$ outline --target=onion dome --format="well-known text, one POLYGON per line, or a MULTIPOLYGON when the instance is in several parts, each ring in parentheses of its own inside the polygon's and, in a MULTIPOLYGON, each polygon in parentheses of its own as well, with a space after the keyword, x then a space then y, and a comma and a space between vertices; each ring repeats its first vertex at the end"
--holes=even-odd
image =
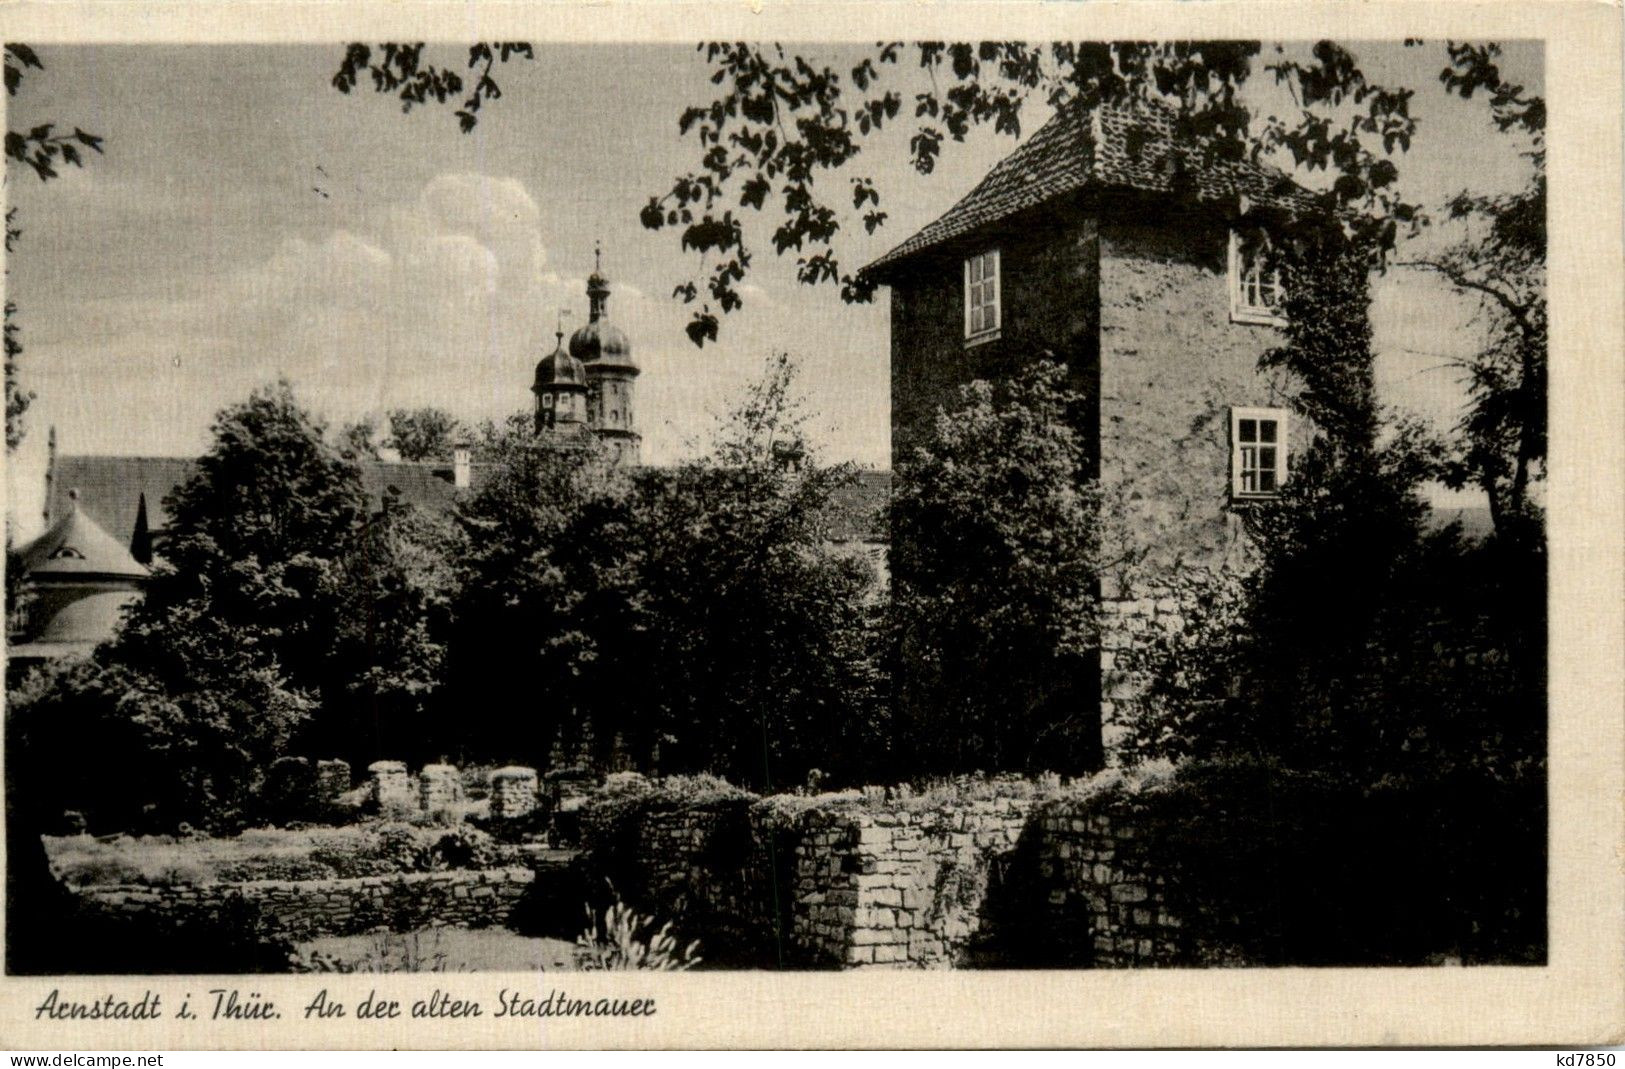
POLYGON ((569 345, 570 354, 585 363, 602 363, 619 365, 635 372, 636 368, 631 355, 631 344, 625 333, 608 321, 607 314, 607 301, 610 291, 608 280, 596 270, 588 279, 587 290, 590 305, 589 322, 573 333, 569 345))
POLYGON ((539 392, 545 389, 567 389, 574 387, 586 390, 586 372, 583 363, 564 348, 561 333, 557 335, 558 342, 553 352, 543 358, 536 366, 533 392, 539 392))

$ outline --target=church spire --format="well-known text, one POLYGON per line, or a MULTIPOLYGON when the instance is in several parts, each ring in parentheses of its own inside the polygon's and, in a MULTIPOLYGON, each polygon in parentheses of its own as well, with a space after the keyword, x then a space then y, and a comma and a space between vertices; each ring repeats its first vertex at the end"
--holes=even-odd
POLYGON ((595 242, 595 270, 588 280, 587 291, 589 299, 589 322, 596 323, 607 315, 607 301, 610 291, 608 283, 602 272, 602 253, 601 242, 595 242))

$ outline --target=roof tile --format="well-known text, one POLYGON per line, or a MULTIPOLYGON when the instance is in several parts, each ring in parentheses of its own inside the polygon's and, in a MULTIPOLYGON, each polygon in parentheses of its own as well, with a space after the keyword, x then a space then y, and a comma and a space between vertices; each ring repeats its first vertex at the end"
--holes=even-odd
POLYGON ((1218 201, 1245 195, 1257 205, 1299 211, 1314 208, 1317 198, 1277 169, 1244 161, 1192 161, 1198 147, 1175 137, 1175 112, 1163 104, 1140 101, 1085 109, 1075 106, 1059 111, 994 168, 950 210, 864 269, 869 273, 881 272, 916 254, 1030 208, 1087 188, 1123 188, 1163 194, 1187 190, 1201 200, 1218 201))

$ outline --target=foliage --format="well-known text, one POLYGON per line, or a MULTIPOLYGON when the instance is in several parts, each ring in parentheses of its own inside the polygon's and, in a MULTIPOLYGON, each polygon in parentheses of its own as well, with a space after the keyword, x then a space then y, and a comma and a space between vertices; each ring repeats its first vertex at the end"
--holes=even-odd
POLYGON ((1066 368, 1040 360, 1000 387, 979 380, 961 389, 958 408, 939 414, 931 437, 901 466, 892 512, 892 619, 898 710, 919 769, 926 772, 1057 768, 1073 771, 1098 765, 1099 719, 1088 712, 1089 658, 1095 643, 1098 493, 1088 478, 1088 449, 1067 414, 1081 401, 1066 385, 1066 368))
POLYGON ((465 76, 453 69, 423 62, 424 43, 382 43, 375 49, 361 42, 349 43, 331 85, 340 92, 348 95, 366 76, 377 93, 393 95, 401 102, 403 112, 410 112, 414 106, 453 104, 460 129, 466 134, 474 130, 484 103, 503 95, 491 73, 495 65, 517 58, 534 60, 533 46, 524 42, 493 42, 470 45, 467 66, 472 85, 465 84, 465 76), (468 96, 458 100, 466 88, 468 96))
POLYGON ((326 751, 364 755, 400 751, 419 758, 434 755, 401 742, 428 736, 433 697, 443 682, 446 638, 455 588, 454 561, 460 549, 455 528, 448 519, 403 501, 394 488, 387 490, 381 506, 346 543, 333 571, 334 622, 327 697, 330 707, 307 744, 327 743, 326 751))
POLYGON ((1442 772, 1423 781, 1362 786, 1330 770, 1304 770, 1268 757, 1230 754, 1183 764, 1176 776, 1136 789, 1107 790, 1091 801, 1090 810, 1136 830, 1132 838, 1118 838, 1116 863, 1168 874, 1165 907, 1181 920, 1181 939, 1197 965, 1221 962, 1268 966, 1475 964, 1537 964, 1545 961, 1545 788, 1539 780, 1497 781, 1457 770, 1442 772))
POLYGON ((274 665, 238 643, 239 634, 189 607, 175 610, 173 632, 186 632, 160 663, 143 668, 120 662, 81 661, 51 666, 34 675, 13 694, 10 708, 17 739, 16 759, 54 770, 53 779, 38 785, 41 796, 84 811, 94 828, 157 828, 180 819, 193 819, 224 830, 240 826, 251 814, 265 770, 285 749, 294 729, 311 713, 311 703, 303 693, 289 689, 274 665))
POLYGON ((461 424, 449 413, 432 405, 413 409, 394 409, 388 413, 389 435, 385 444, 397 450, 403 460, 415 462, 428 461, 451 461, 454 444, 461 435, 461 424))
POLYGON ((358 460, 379 460, 378 446, 375 442, 377 427, 370 416, 357 422, 346 424, 339 432, 336 445, 341 455, 349 459, 358 460))
POLYGON ((355 461, 337 453, 283 381, 220 413, 214 425, 214 445, 166 504, 171 519, 160 565, 120 633, 89 663, 51 669, 18 696, 17 708, 28 728, 27 742, 47 764, 87 769, 70 787, 88 792, 99 823, 190 820, 229 830, 252 818, 265 773, 298 739, 358 758, 374 757, 382 731, 416 733, 442 658, 439 635, 449 601, 450 529, 389 497, 378 514, 369 518, 355 461), (76 738, 88 730, 124 744, 97 748, 102 757, 78 760, 76 738))
POLYGON ((835 284, 847 301, 869 301, 875 280, 843 267, 835 246, 848 217, 872 234, 886 222, 880 190, 867 174, 849 177, 850 213, 818 183, 843 174, 873 136, 912 119, 908 161, 920 173, 932 173, 948 142, 962 142, 977 125, 1019 138, 1024 108, 1035 96, 1056 109, 1144 99, 1163 101, 1178 110, 1176 131, 1209 160, 1288 156, 1299 169, 1335 174, 1325 197, 1357 229, 1387 248, 1421 213, 1395 193, 1395 152, 1408 150, 1415 123, 1408 112, 1412 91, 1369 81, 1352 52, 1330 41, 1319 41, 1300 59, 1276 46, 1265 71, 1292 90, 1299 115, 1255 119, 1239 95, 1264 48, 1258 41, 1052 42, 879 42, 849 71, 840 71, 778 44, 712 42, 700 46, 718 90, 712 100, 683 107, 677 128, 696 142, 698 168, 675 178, 669 190, 651 198, 640 216, 646 229, 677 229, 681 246, 711 265, 709 276, 678 285, 673 296, 698 306, 687 329, 696 346, 718 337, 719 317, 743 305, 740 289, 754 262, 745 229, 746 212, 781 214, 770 239, 776 255, 796 255, 798 280, 809 285, 835 284), (906 83, 912 58, 915 84, 906 83))
MULTIPOLYGON (((58 176, 57 167, 63 164, 83 167, 83 149, 89 149, 101 155, 103 138, 75 127, 72 133, 58 133, 56 123, 45 123, 26 130, 8 130, 6 134, 6 158, 30 166, 42 182, 58 176)), ((15 96, 21 87, 27 69, 44 70, 44 65, 31 47, 20 43, 9 43, 4 46, 4 78, 8 96, 15 96)))
POLYGON ((823 467, 810 458, 789 408, 788 363, 780 362, 722 429, 712 456, 671 468, 630 470, 619 466, 589 438, 573 448, 537 448, 522 424, 494 443, 491 473, 457 515, 468 550, 460 562, 456 636, 449 654, 455 699, 469 709, 490 708, 491 718, 463 717, 456 747, 537 764, 559 738, 571 744, 590 735, 599 759, 616 740, 638 765, 657 758, 662 771, 712 771, 753 784, 794 782, 829 753, 831 735, 847 737, 837 749, 849 761, 861 760, 876 706, 864 594, 871 579, 866 564, 830 552, 822 535, 831 496, 851 475, 848 469, 823 467), (518 725, 511 712, 515 695, 546 695, 518 725))
POLYGON ((679 971, 693 969, 700 963, 698 939, 683 946, 672 932, 673 924, 669 921, 658 927, 655 917, 639 914, 614 894, 614 899, 601 916, 590 904, 586 906, 587 928, 577 937, 577 967, 585 971, 679 971))
POLYGON ((1545 102, 1503 78, 1495 60, 1500 50, 1494 45, 1450 45, 1451 65, 1440 74, 1445 87, 1469 100, 1480 89, 1488 96, 1492 121, 1501 131, 1524 137, 1533 172, 1523 188, 1510 194, 1483 196, 1461 191, 1446 205, 1448 218, 1458 223, 1463 235, 1438 255, 1410 260, 1409 265, 1439 273, 1461 292, 1478 299, 1491 327, 1486 346, 1461 364, 1469 392, 1469 404, 1458 428, 1462 443, 1445 474, 1451 486, 1476 485, 1486 493, 1498 531, 1504 536, 1526 540, 1540 538, 1539 508, 1530 500, 1530 485, 1544 474, 1547 426, 1547 364, 1545 102))
MULTIPOLYGON (((6 425, 6 444, 8 452, 15 449, 22 439, 24 432, 22 418, 35 397, 33 392, 22 389, 19 382, 19 359, 23 351, 20 325, 17 319, 17 305, 8 299, 4 305, 4 369, 6 425)), ((6 213, 5 234, 5 249, 8 254, 12 254, 22 231, 16 226, 16 208, 9 208, 6 213)))

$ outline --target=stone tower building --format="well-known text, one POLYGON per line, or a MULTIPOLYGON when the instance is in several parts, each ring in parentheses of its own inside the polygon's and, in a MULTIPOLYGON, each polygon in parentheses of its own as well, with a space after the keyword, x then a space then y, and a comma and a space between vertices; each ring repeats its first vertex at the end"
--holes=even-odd
POLYGON ((569 355, 585 366, 587 425, 613 452, 618 461, 634 465, 641 462, 641 436, 634 428, 634 382, 640 370, 632 356, 631 346, 626 334, 608 320, 607 309, 610 287, 599 262, 588 280, 589 320, 569 338, 569 355))
POLYGON ((1314 429, 1288 414, 1296 383, 1261 364, 1261 356, 1283 342, 1282 290, 1267 235, 1284 222, 1326 209, 1278 170, 1245 161, 1204 161, 1199 148, 1178 138, 1172 110, 1142 102, 1062 109, 993 169, 954 207, 867 268, 869 278, 891 288, 892 453, 901 458, 928 434, 940 406, 952 406, 958 387, 977 378, 997 382, 1043 354, 1064 364, 1082 401, 1076 424, 1113 514, 1102 527, 1103 557, 1114 562, 1100 576, 1102 631, 1097 667, 1076 685, 1084 705, 1098 705, 1103 749, 1111 756, 1146 685, 1149 652, 1183 627, 1185 612, 1245 577, 1251 563, 1248 509, 1277 493, 1314 429))

